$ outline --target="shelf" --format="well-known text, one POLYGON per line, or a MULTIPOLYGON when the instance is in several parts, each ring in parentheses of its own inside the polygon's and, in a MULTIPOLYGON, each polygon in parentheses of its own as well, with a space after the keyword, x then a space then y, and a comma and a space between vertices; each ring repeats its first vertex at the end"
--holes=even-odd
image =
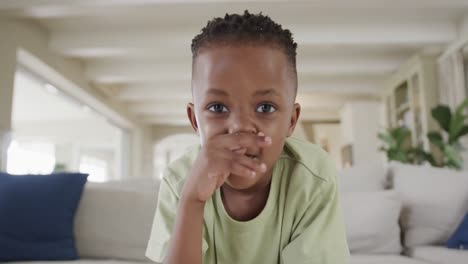
POLYGON ((386 82, 385 103, 387 114, 387 125, 390 127, 407 126, 411 131, 412 135, 412 141, 414 145, 423 144, 423 148, 427 151, 431 150, 430 145, 426 137, 427 133, 438 127, 431 116, 431 110, 438 102, 437 78, 436 57, 416 55, 402 66, 386 82))
POLYGON ((409 110, 410 110, 410 106, 408 102, 406 102, 401 104, 400 104, 397 109, 397 114, 401 114, 409 110))

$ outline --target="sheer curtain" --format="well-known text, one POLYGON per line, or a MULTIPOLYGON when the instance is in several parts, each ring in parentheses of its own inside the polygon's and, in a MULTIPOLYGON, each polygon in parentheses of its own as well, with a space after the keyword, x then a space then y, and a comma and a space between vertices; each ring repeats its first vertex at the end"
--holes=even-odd
POLYGON ((462 51, 457 51, 452 54, 441 59, 438 64, 439 72, 439 94, 441 103, 449 106, 452 110, 464 100, 467 98, 465 83, 464 64, 464 60, 462 51))
MULTIPOLYGON (((438 61, 439 77, 439 90, 440 102, 449 106, 453 110, 468 97, 466 85, 467 79, 465 79, 465 70, 464 59, 462 50, 458 50, 438 61)), ((464 169, 468 171, 468 137, 465 136, 461 142, 466 149, 463 154, 464 160, 464 169)))

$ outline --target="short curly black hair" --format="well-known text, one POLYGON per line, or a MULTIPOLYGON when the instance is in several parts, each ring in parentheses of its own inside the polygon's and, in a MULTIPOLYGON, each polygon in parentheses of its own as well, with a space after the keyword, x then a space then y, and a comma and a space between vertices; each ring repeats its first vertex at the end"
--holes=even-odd
POLYGON ((212 44, 230 44, 234 43, 259 44, 269 45, 280 48, 286 55, 293 71, 297 79, 296 62, 296 55, 297 43, 295 43, 291 32, 287 29, 283 29, 281 25, 273 21, 270 17, 266 16, 261 13, 257 14, 251 14, 246 9, 243 15, 235 14, 226 14, 224 18, 218 17, 208 21, 207 25, 201 30, 201 33, 194 37, 191 44, 192 58, 194 60, 201 49, 209 46, 212 44))

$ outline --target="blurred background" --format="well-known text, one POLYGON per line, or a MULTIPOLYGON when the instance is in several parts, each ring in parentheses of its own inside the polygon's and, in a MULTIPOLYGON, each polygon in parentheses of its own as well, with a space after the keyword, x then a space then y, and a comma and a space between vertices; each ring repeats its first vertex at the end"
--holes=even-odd
MULTIPOLYGON (((383 264, 419 264, 423 263, 468 264, 468 245, 458 244, 459 234, 468 234, 468 0, 321 0, 299 1, 106 0, 0 0, 0 170, 13 174, 49 174, 53 172, 82 172, 90 175, 76 217, 66 221, 75 221, 74 232, 80 257, 96 260, 88 263, 116 263, 105 259, 143 261, 157 199, 157 186, 165 167, 188 147, 199 142, 186 117, 186 105, 190 100, 191 58, 190 43, 209 20, 227 13, 261 12, 291 30, 298 45, 297 65, 299 84, 297 100, 302 106, 302 113, 294 135, 319 145, 331 154, 336 163, 352 263, 383 264)), ((30 199, 34 196, 26 182, 22 199, 16 185, 7 183, 19 177, 0 174, 0 237, 14 229, 2 221, 15 219, 35 221, 38 217, 30 199)), ((42 246, 52 244, 28 236, 38 234, 30 232, 25 241, 36 241, 42 246)), ((48 216, 46 223, 53 229, 60 218, 48 216)), ((64 199, 63 193, 56 197, 52 194, 47 204, 64 199)), ((24 221, 26 228, 17 227, 20 233, 37 224, 24 221)), ((44 192, 49 183, 45 180, 36 193, 44 192)), ((4 249, 16 244, 4 239, 4 249)), ((67 206, 55 206, 59 211, 67 206)), ((3 255, 0 242, 0 262, 3 255)))
POLYGON ((190 100, 191 40, 211 18, 234 12, 240 13, 247 9, 253 13, 262 12, 292 31, 298 44, 299 101, 304 108, 295 135, 319 144, 332 155, 338 168, 364 163, 386 163, 387 155, 378 148, 388 144, 376 135, 390 128, 405 127, 410 130, 411 145, 427 151, 435 150, 427 136, 428 132, 439 129, 430 111, 439 104, 445 104, 454 109, 467 97, 466 70, 468 22, 468 1, 427 1, 204 1, 124 0, 92 1, 85 0, 69 1, 14 1, 2 0, 0 4, 1 31, 0 126, 2 152, 1 163, 4 170, 17 173, 50 172, 55 169, 91 172, 91 180, 102 181, 131 177, 158 178, 162 169, 182 152, 186 146, 198 142, 185 115, 185 104, 190 100))

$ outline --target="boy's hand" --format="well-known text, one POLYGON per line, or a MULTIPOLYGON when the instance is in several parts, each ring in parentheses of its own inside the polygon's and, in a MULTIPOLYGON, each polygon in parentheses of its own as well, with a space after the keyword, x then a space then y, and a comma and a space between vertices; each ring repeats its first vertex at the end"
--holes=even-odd
POLYGON ((205 203, 220 186, 225 182, 229 175, 234 174, 243 177, 254 177, 259 173, 264 173, 266 170, 266 165, 259 160, 246 156, 247 149, 257 151, 271 144, 271 138, 261 133, 255 134, 240 133, 232 134, 225 134, 216 136, 207 140, 202 147, 185 184, 183 192, 183 198, 192 202, 205 203))

